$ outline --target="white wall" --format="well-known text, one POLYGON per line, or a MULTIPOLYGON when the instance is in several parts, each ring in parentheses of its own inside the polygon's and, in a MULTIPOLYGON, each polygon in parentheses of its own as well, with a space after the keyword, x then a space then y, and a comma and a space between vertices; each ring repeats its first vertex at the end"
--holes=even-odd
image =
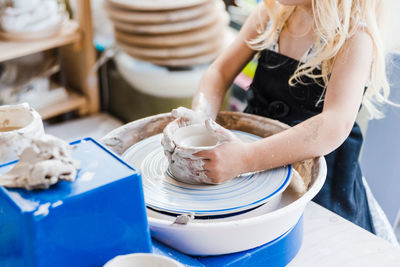
MULTIPOLYGON (((368 127, 364 142, 363 153, 361 159, 361 165, 363 173, 367 180, 373 193, 387 215, 390 222, 394 224, 398 213, 400 209, 400 140, 400 108, 386 105, 384 109, 386 115, 385 119, 369 121, 368 127)), ((400 104, 400 55, 395 55, 388 67, 391 86, 391 100, 400 104)))

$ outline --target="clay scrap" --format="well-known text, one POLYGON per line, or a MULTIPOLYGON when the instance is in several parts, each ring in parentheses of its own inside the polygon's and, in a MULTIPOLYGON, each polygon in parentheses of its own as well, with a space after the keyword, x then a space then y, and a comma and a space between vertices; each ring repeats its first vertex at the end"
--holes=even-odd
POLYGON ((55 184, 61 180, 65 180, 71 182, 75 180, 77 171, 79 167, 79 163, 71 157, 72 148, 64 141, 51 135, 45 135, 40 138, 29 138, 30 145, 25 148, 19 156, 19 162, 7 173, 0 175, 0 185, 10 188, 24 188, 28 190, 42 189, 46 189, 55 184))

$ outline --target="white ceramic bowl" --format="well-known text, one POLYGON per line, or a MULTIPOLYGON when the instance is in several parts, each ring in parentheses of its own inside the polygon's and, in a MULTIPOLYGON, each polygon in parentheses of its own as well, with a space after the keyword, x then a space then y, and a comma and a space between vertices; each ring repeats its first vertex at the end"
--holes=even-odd
POLYGON ((18 154, 29 144, 28 142, 27 137, 36 138, 44 135, 44 127, 40 115, 35 110, 31 109, 27 103, 17 105, 8 105, 0 106, 0 164, 17 159, 18 154))
POLYGON ((151 266, 158 267, 185 267, 182 264, 168 257, 155 254, 147 253, 134 253, 130 254, 118 256, 112 259, 105 264, 104 267, 153 267, 151 266))
POLYGON ((118 52, 115 58, 116 64, 119 71, 124 79, 131 84, 133 88, 145 94, 159 97, 182 98, 192 97, 196 91, 200 82, 201 78, 208 67, 208 64, 194 67, 188 70, 176 70, 172 71, 165 67, 158 66, 153 64, 135 59, 124 52, 118 52))

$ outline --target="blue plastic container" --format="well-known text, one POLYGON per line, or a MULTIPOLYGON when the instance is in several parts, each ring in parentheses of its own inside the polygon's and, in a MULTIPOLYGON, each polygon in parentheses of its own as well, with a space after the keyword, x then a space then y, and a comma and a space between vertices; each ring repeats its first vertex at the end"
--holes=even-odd
MULTIPOLYGON (((73 158, 80 161, 81 168, 74 183, 63 181, 46 190, 28 191, 24 189, 7 189, 0 186, 0 266, 30 266, 101 266, 110 259, 118 255, 139 252, 152 252, 152 245, 146 215, 140 174, 92 139, 88 138, 81 141, 74 142, 73 158)), ((7 172, 16 162, 0 165, 0 173, 7 172)))

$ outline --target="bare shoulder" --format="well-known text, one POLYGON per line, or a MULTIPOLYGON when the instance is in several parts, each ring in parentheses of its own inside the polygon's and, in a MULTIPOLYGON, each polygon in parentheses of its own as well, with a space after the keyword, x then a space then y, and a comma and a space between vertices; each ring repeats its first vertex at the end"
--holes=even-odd
POLYGON ((249 16, 243 28, 244 28, 249 31, 250 31, 254 34, 255 31, 258 34, 260 34, 260 29, 265 29, 266 26, 269 20, 269 17, 267 8, 264 3, 265 2, 260 2, 257 6, 249 16))
POLYGON ((257 5, 257 6, 249 16, 244 24, 241 29, 238 38, 244 43, 248 42, 246 41, 251 40, 259 36, 266 28, 266 26, 269 20, 268 12, 266 7, 264 3, 262 2, 257 5))
POLYGON ((373 51, 374 47, 374 43, 372 38, 368 30, 364 27, 360 27, 350 38, 348 38, 345 42, 340 52, 339 51, 339 56, 347 58, 352 58, 363 57, 372 58, 373 51))
POLYGON ((258 6, 259 11, 261 15, 266 16, 264 17, 268 18, 268 9, 265 4, 264 1, 261 1, 258 6))

